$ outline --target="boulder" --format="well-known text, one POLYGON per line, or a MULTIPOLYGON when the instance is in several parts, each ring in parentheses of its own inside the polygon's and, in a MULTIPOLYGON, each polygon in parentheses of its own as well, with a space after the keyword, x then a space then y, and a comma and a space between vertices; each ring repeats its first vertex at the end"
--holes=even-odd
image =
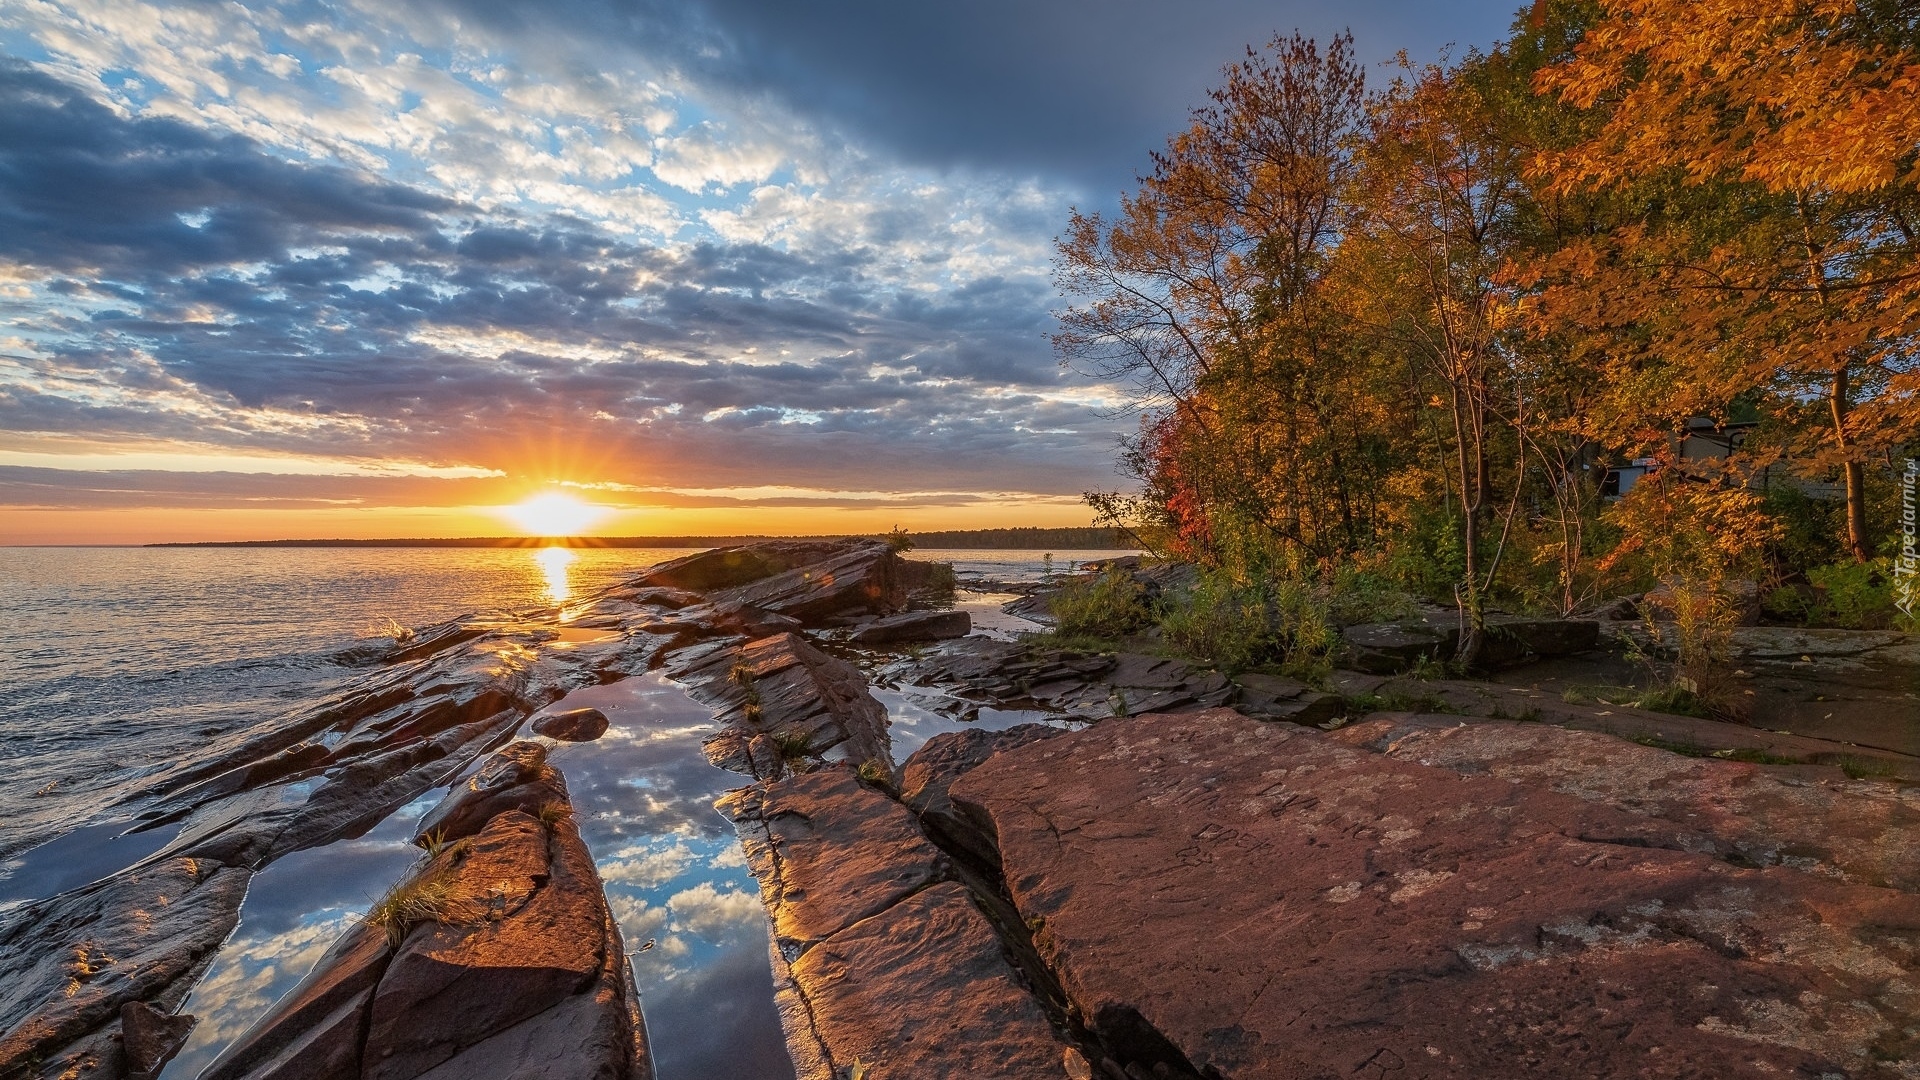
POLYGON ((971 632, 971 617, 966 611, 916 611, 882 618, 866 625, 853 633, 850 639, 854 644, 874 646, 899 643, 964 638, 971 632))
POLYGON ((1912 935, 1920 932, 1920 898, 1782 867, 1746 868, 1714 856, 1710 837, 1588 799, 1365 751, 1303 727, 1258 723, 1225 711, 1112 721, 996 755, 951 786, 952 801, 996 835, 1012 900, 1077 1011, 1117 1055, 1153 1067, 1254 1080, 1320 1076, 1535 1077, 1793 1075, 1898 1076, 1920 1067, 1912 935))
POLYGON ((580 708, 538 716, 530 726, 535 733, 561 741, 582 742, 595 740, 605 733, 609 725, 607 716, 597 708, 580 708))
POLYGON ((807 625, 820 625, 830 618, 858 614, 887 615, 904 608, 908 599, 903 577, 898 570, 899 557, 882 542, 845 544, 833 555, 778 574, 711 594, 716 603, 737 602, 796 619, 807 625))
POLYGON ((773 541, 759 544, 713 549, 656 565, 633 578, 630 586, 663 588, 701 593, 737 587, 781 573, 793 568, 832 558, 849 546, 844 542, 773 541))
POLYGON ((135 1080, 153 1080, 168 1061, 178 1053, 198 1019, 194 1016, 171 1013, 154 1007, 144 1002, 128 1002, 122 1006, 120 1017, 123 1051, 129 1075, 135 1080))
POLYGON ((1344 714, 1346 705, 1340 695, 1317 690, 1295 680, 1248 672, 1234 676, 1233 681, 1239 689, 1233 700, 1235 710, 1243 714, 1266 720, 1284 720, 1307 725, 1321 725, 1344 714))
MULTIPOLYGON (((1394 623, 1359 624, 1342 630, 1342 663, 1359 671, 1390 675, 1404 671, 1422 661, 1451 661, 1459 642, 1458 615, 1452 611, 1430 610, 1421 618, 1394 623)), ((1496 670, 1543 658, 1570 655, 1596 648, 1599 642, 1599 624, 1591 619, 1534 618, 1490 613, 1478 667, 1496 670)))
POLYGON ((516 742, 495 753, 479 770, 448 793, 439 804, 420 821, 414 842, 424 847, 429 837, 442 844, 477 834, 497 815, 513 809, 531 816, 539 814, 546 805, 566 807, 571 803, 561 774, 547 762, 546 746, 532 742, 516 742))

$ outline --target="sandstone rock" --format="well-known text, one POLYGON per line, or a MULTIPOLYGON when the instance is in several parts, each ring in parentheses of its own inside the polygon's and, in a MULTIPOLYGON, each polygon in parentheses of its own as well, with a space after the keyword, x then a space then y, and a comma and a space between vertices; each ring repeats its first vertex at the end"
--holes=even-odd
POLYGON ((128 1002, 121 1007, 120 1022, 123 1039, 123 1050, 129 1074, 135 1080, 153 1080, 165 1064, 179 1051, 198 1019, 194 1016, 169 1013, 142 1002, 128 1002))
POLYGON ((1677 839, 1674 825, 1575 797, 1361 751, 1304 728, 1256 723, 1223 711, 1107 722, 995 756, 952 785, 953 802, 994 829, 1013 900, 1073 1003, 1122 1059, 1245 1079, 1348 1076, 1509 1077, 1802 1075, 1897 1076, 1920 1067, 1911 936, 1920 930, 1920 900, 1901 891, 1848 884, 1787 868, 1743 869, 1701 851, 1706 839, 1677 839))
POLYGON ((118 1022, 125 1003, 155 999, 179 981, 193 979, 235 926, 250 874, 247 870, 187 858, 163 858, 146 863, 86 887, 0 915, 0 994, 0 1075, 21 1062, 44 1056, 107 1025, 118 1022))
POLYGON ((361 923, 351 929, 324 955, 307 976, 233 1042, 201 1073, 199 1080, 323 1080, 360 1076, 362 1041, 373 992, 393 953, 383 928, 361 923))
POLYGON ((707 740, 708 756, 717 765, 769 779, 773 774, 757 770, 749 747, 758 735, 786 741, 812 756, 841 745, 848 760, 890 762, 886 709, 868 693, 866 678, 858 669, 823 652, 796 634, 780 634, 731 649, 710 652, 700 664, 679 674, 696 700, 715 708, 726 729, 707 740))
POLYGON ((792 965, 792 979, 808 1003, 814 1036, 829 1050, 831 1063, 844 1068, 859 1060, 872 1080, 1024 1080, 1065 1076, 1065 1044, 1055 1035, 1042 1008, 1018 981, 1005 959, 1001 941, 961 884, 935 884, 815 945, 792 965))
POLYGON ((656 565, 633 578, 633 585, 663 587, 694 592, 709 592, 736 587, 776 575, 793 568, 829 559, 842 552, 846 545, 838 542, 808 542, 777 541, 744 546, 714 549, 656 565))
POLYGON ((517 741, 493 755, 480 769, 453 790, 419 822, 414 843, 423 845, 428 836, 446 843, 479 833, 497 815, 513 809, 532 816, 548 805, 570 806, 562 775, 547 762, 547 750, 542 744, 517 741))
POLYGON ((503 750, 481 771, 491 781, 449 796, 442 819, 459 833, 478 812, 493 811, 477 830, 439 848, 395 893, 411 901, 378 907, 379 924, 363 923, 346 933, 309 976, 210 1065, 202 1080, 394 1080, 514 1077, 526 1080, 652 1080, 644 1031, 620 939, 589 854, 567 812, 536 818, 514 806, 513 799, 566 809, 564 781, 545 762, 541 746, 522 743, 503 750))
POLYGON ((880 619, 857 630, 850 639, 854 644, 869 645, 883 645, 903 642, 926 641, 966 637, 971 631, 971 617, 966 611, 920 611, 904 613, 880 619))
POLYGON ((589 708, 583 708, 542 715, 532 723, 532 729, 535 733, 563 741, 577 742, 592 741, 604 734, 609 725, 608 717, 600 710, 589 708))
POLYGON ((716 603, 739 602, 815 625, 831 617, 858 613, 884 615, 900 610, 907 603, 907 593, 897 569, 900 559, 884 543, 844 545, 833 555, 759 580, 711 594, 716 603))
POLYGON ((856 922, 874 915, 944 876, 948 860, 922 834, 911 813, 887 796, 862 785, 848 769, 828 769, 735 791, 719 801, 718 808, 733 820, 772 920, 776 939, 789 959, 856 922))
POLYGON ((1673 823, 1672 846, 1692 845, 1754 865, 1782 864, 1827 876, 1909 892, 1920 891, 1920 789, 1851 780, 1831 768, 1781 766, 1684 756, 1606 735, 1545 725, 1489 721, 1463 723, 1456 717, 1397 714, 1372 717, 1334 732, 1329 738, 1422 764, 1554 791, 1673 823))
POLYGON ((998 731, 975 729, 943 733, 932 738, 906 761, 901 770, 901 800, 918 816, 924 829, 947 850, 962 850, 984 867, 998 869, 998 854, 990 836, 983 836, 975 823, 955 812, 947 793, 953 782, 997 752, 1064 734, 1066 729, 1040 724, 1025 724, 998 731))
POLYGON ((567 820, 549 826, 516 809, 496 814, 467 844, 447 849, 419 873, 423 880, 446 879, 451 887, 442 917, 416 926, 395 952, 374 994, 367 1027, 362 1073, 365 1080, 409 1080, 493 1035, 591 990, 608 958, 607 910, 590 858, 567 820))

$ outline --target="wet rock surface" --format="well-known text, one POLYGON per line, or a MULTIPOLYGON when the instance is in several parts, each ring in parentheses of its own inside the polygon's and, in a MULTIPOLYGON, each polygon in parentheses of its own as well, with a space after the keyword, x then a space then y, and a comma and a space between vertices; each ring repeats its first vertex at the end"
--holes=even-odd
POLYGON ((853 644, 875 646, 909 642, 941 640, 966 637, 972 630, 971 617, 965 611, 916 611, 882 618, 857 629, 849 639, 853 644))
MULTIPOLYGON (((618 587, 565 607, 512 615, 478 615, 404 633, 355 661, 378 664, 344 691, 287 718, 213 741, 201 755, 154 773, 146 789, 110 809, 135 815, 141 829, 178 828, 158 854, 101 882, 0 914, 0 968, 13 975, 0 990, 0 1076, 19 1075, 33 1063, 63 1062, 99 1077, 126 1075, 135 1064, 122 1051, 121 1010, 142 1001, 169 1013, 183 1000, 234 923, 249 874, 290 853, 360 835, 418 796, 463 776, 485 755, 509 742, 533 714, 573 689, 677 664, 684 670, 763 631, 786 632, 827 617, 890 615, 905 603, 897 557, 881 543, 776 543, 708 552, 652 568, 618 587)), ((859 683, 812 750, 841 742, 884 758, 885 714, 859 683)), ((478 832, 497 815, 501 764, 469 795, 476 801, 429 823, 443 841, 478 832)), ((490 1036, 528 1056, 555 1053, 552 1030, 516 1027, 490 1036)), ((514 774, 506 802, 554 802, 551 784, 514 774)), ((832 696, 845 674, 824 663, 808 692, 832 696)), ((574 717, 568 734, 582 738, 594 725, 590 717, 574 717)), ((792 652, 814 661, 797 637, 792 652)))
POLYGON ((29 1064, 51 1062, 95 1075, 120 1075, 127 1066, 110 1036, 118 1034, 123 1006, 131 1002, 158 1002, 170 1014, 236 923, 250 871, 193 858, 159 858, 99 883, 8 913, 0 924, 0 1016, 0 1076, 25 1075, 29 1064))
POLYGON ((494 781, 456 789, 429 819, 440 821, 434 852, 359 925, 341 939, 310 975, 222 1054, 203 1075, 208 1080, 357 1076, 373 1080, 476 1076, 647 1078, 652 1074, 626 957, 588 851, 573 824, 563 782, 536 744, 514 744, 495 756, 478 775, 494 781))
POLYGON ((1223 711, 1114 721, 995 756, 952 785, 952 800, 994 830, 1014 903, 1069 996, 1109 1045, 1160 1048, 1170 1067, 1235 1077, 1407 1076, 1782 1075, 1902 1076, 1916 1068, 1914 973, 1920 902, 1902 890, 1858 885, 1782 866, 1748 869, 1712 855, 1709 835, 1557 791, 1400 760, 1288 725, 1266 725, 1223 711))
POLYGON ((573 742, 592 741, 605 733, 609 725, 608 718, 599 709, 583 708, 542 715, 533 722, 532 729, 535 733, 559 740, 573 742))
POLYGON ((922 833, 909 809, 842 769, 832 768, 743 789, 722 800, 721 809, 734 819, 773 922, 777 994, 790 1046, 802 1080, 834 1080, 859 1064, 871 1078, 1061 1077, 1067 1042, 1055 1033, 1042 1006, 1009 960, 1007 943, 967 887, 954 881, 952 861, 922 833))

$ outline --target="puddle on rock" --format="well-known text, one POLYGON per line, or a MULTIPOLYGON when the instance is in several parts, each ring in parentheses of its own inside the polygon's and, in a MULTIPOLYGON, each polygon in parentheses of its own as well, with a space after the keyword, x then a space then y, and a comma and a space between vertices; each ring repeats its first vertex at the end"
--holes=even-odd
POLYGON ((1045 711, 1001 708, 965 701, 932 687, 899 684, 891 687, 872 686, 871 693, 887 709, 895 764, 902 764, 931 738, 942 733, 969 729, 1002 730, 1024 724, 1039 723, 1071 730, 1084 726, 1084 721, 1045 711))
POLYGON ((713 808, 714 800, 749 780, 708 763, 700 742, 715 730, 710 712, 657 673, 574 691, 542 712, 591 707, 605 712, 611 726, 600 739, 584 743, 548 742, 551 760, 564 774, 584 838, 593 853, 631 960, 659 1076, 677 1080, 724 1080, 744 1076, 780 1080, 794 1075, 774 1003, 768 952, 770 930, 757 885, 749 873, 732 825, 713 808))
POLYGON ((71 830, 43 845, 0 863, 0 914, 31 901, 47 898, 75 889, 130 867, 163 848, 178 832, 176 827, 127 832, 141 823, 123 818, 71 830))
POLYGON ((436 789, 405 805, 364 836, 290 854, 269 864, 252 878, 237 927, 180 1010, 200 1018, 179 1055, 162 1071, 161 1080, 191 1080, 310 971, 323 954, 423 855, 410 841, 417 820, 441 800, 446 790, 436 789))

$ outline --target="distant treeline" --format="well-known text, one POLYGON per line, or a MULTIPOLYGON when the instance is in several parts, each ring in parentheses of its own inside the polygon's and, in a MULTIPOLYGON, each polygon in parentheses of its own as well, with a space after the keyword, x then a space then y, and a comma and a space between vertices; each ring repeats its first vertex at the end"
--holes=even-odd
MULTIPOLYGON (((171 543, 146 545, 153 547, 385 548, 393 547, 442 548, 524 548, 558 546, 585 548, 705 548, 740 545, 772 540, 837 540, 857 538, 850 536, 631 536, 559 538, 501 537, 349 539, 297 539, 171 543)), ((924 548, 1073 550, 1078 549, 1110 549, 1134 546, 1117 528, 1020 528, 934 531, 908 534, 916 546, 924 548)))

